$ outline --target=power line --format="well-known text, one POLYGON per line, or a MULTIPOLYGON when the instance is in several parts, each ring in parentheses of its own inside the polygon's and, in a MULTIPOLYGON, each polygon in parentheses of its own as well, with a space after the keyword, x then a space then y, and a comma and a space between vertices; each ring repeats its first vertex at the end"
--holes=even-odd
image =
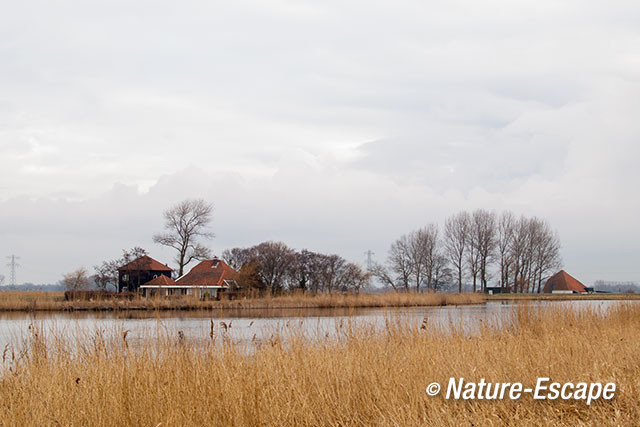
POLYGON ((10 277, 10 281, 9 285, 14 286, 16 285, 16 271, 19 266, 20 268, 20 264, 17 263, 17 260, 21 258, 12 254, 11 256, 7 256, 7 258, 11 260, 10 261, 7 265, 11 270, 10 277))
POLYGON ((370 271, 371 271, 373 263, 373 259, 372 258, 375 254, 373 251, 369 250, 365 252, 365 255, 367 255, 367 270, 370 271))

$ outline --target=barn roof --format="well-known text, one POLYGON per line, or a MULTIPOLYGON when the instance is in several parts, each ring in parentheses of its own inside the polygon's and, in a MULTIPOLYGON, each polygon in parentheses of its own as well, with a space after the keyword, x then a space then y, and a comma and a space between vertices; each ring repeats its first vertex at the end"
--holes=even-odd
POLYGON ((177 283, 173 279, 164 275, 158 275, 157 277, 145 283, 144 285, 156 285, 163 286, 174 285, 177 283))
POLYGON ((145 255, 134 260, 118 268, 118 271, 138 271, 142 270, 151 271, 160 271, 171 272, 172 270, 171 268, 148 256, 149 255, 145 255))
POLYGON ((224 281, 231 281, 236 279, 237 272, 223 261, 216 259, 212 260, 206 260, 202 261, 188 272, 188 273, 177 279, 176 283, 179 285, 206 286, 229 286, 224 281))
POLYGON ((579 292, 587 292, 586 286, 579 281, 567 273, 563 270, 550 277, 545 285, 543 292, 546 293, 551 293, 555 290, 567 290, 579 292))

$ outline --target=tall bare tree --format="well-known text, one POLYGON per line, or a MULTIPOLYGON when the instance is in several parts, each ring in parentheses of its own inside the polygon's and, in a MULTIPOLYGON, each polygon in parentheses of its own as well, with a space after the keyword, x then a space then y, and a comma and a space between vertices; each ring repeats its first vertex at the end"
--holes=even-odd
POLYGON ((444 247, 445 255, 452 264, 457 275, 458 291, 462 293, 462 281, 466 263, 465 257, 470 237, 470 215, 466 212, 461 212, 446 219, 444 233, 444 247))
POLYGON ((521 216, 514 225, 510 248, 511 257, 513 262, 513 289, 517 292, 525 292, 527 282, 526 278, 528 271, 530 260, 529 254, 530 250, 531 229, 529 219, 523 216, 521 216))
POLYGON ((410 233, 406 236, 407 248, 407 262, 410 267, 411 280, 415 287, 416 293, 420 292, 420 286, 424 283, 426 276, 425 255, 426 233, 421 229, 410 233))
POLYGON ((431 224, 410 234, 410 243, 412 250, 412 260, 416 287, 416 291, 419 291, 419 285, 424 284, 428 290, 432 287, 433 279, 433 273, 434 267, 438 253, 439 242, 438 237, 439 232, 437 224, 431 224))
POLYGON ((184 273, 184 267, 194 260, 199 260, 211 258, 211 251, 198 240, 213 238, 213 234, 207 230, 212 219, 213 205, 201 199, 187 199, 173 206, 164 212, 165 224, 164 228, 168 232, 158 234, 153 237, 154 242, 175 249, 178 253, 175 259, 178 265, 178 277, 184 273))
POLYGON ((440 290, 451 285, 452 279, 452 271, 449 267, 449 261, 439 250, 434 259, 432 274, 432 280, 433 290, 436 291, 440 290))
POLYGON ((498 221, 497 230, 497 254, 500 272, 500 278, 499 283, 502 288, 508 287, 509 285, 510 272, 513 264, 512 255, 510 250, 515 226, 515 218, 512 212, 508 211, 504 211, 501 215, 498 221))
POLYGON ((467 270, 472 281, 473 287, 473 292, 477 292, 477 280, 480 273, 480 253, 478 249, 478 245, 476 241, 476 236, 471 232, 467 241, 466 256, 466 264, 467 270))
POLYGON ((386 286, 390 286, 396 290, 401 289, 408 291, 411 286, 415 287, 416 292, 420 292, 421 287, 431 288, 433 283, 435 258, 438 253, 438 228, 436 224, 430 224, 425 227, 402 236, 393 243, 389 250, 386 266, 375 262, 371 269, 371 275, 376 278, 386 286))
POLYGON ((552 230, 547 221, 535 218, 533 222, 532 238, 533 248, 532 258, 533 256, 532 286, 531 291, 541 293, 543 281, 561 267, 562 263, 560 255, 560 240, 558 234, 552 230))
POLYGON ((471 247, 469 251, 470 257, 469 261, 471 274, 474 279, 474 293, 476 289, 476 276, 479 276, 482 292, 486 288, 489 277, 489 264, 493 257, 496 247, 497 242, 496 235, 496 214, 482 209, 478 209, 473 212, 471 216, 471 239, 469 239, 471 247))
POLYGON ((412 279, 413 267, 410 254, 411 250, 411 244, 408 236, 404 235, 397 240, 391 245, 388 256, 388 263, 397 283, 398 283, 397 287, 402 288, 406 291, 408 291, 412 279))

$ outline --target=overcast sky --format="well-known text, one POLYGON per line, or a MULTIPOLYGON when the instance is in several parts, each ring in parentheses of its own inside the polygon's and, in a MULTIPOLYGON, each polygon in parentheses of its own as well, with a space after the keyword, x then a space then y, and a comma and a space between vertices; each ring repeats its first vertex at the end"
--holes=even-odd
POLYGON ((640 181, 640 4, 636 1, 493 1, 287 1, 27 1, 5 3, 0 19, 0 272, 9 278, 6 255, 21 256, 17 282, 54 283, 70 270, 119 256, 121 249, 141 245, 160 261, 171 262, 173 253, 152 243, 152 235, 162 229, 162 210, 183 198, 202 197, 215 204, 212 248, 217 254, 227 247, 251 245, 266 240, 281 240, 294 247, 340 254, 353 261, 364 262, 364 251, 374 250, 376 260, 384 260, 390 243, 400 235, 464 209, 484 208, 546 218, 560 234, 565 269, 587 284, 599 279, 640 281, 640 201, 637 188, 640 181))

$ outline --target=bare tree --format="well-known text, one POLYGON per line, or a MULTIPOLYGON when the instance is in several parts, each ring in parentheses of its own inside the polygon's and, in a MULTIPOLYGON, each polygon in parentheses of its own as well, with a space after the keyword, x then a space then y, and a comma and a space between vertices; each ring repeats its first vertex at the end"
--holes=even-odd
POLYGON ((466 265, 470 276, 472 280, 473 288, 473 292, 477 292, 477 279, 480 272, 480 254, 478 250, 478 246, 475 240, 476 236, 471 233, 467 241, 466 258, 466 265))
POLYGON ((0 274, 0 285, 2 285, 4 283, 5 277, 4 275, 0 274))
POLYGON ((386 287, 390 287, 395 290, 397 289, 396 281, 392 274, 386 266, 375 261, 372 265, 370 270, 372 277, 374 277, 386 287))
POLYGON ((421 287, 426 286, 429 290, 433 285, 435 259, 439 250, 438 228, 436 224, 430 224, 425 227, 402 236, 391 245, 388 255, 386 266, 375 262, 371 269, 371 276, 376 278, 386 286, 390 286, 395 290, 401 289, 408 291, 411 286, 415 287, 416 292, 420 292, 421 287))
POLYGON ((342 273, 347 263, 345 259, 337 255, 334 254, 330 255, 321 255, 320 261, 317 265, 320 276, 321 291, 330 293, 339 288, 342 273))
POLYGON ((319 253, 311 252, 306 260, 308 271, 308 287, 311 291, 316 292, 322 292, 325 283, 324 272, 326 264, 326 255, 319 253))
POLYGON ((408 236, 404 235, 391 245, 388 256, 388 264, 392 273, 394 274, 396 283, 398 283, 397 287, 402 288, 408 292, 414 267, 411 258, 411 244, 408 236))
POLYGON ((352 291, 357 293, 369 286, 371 274, 363 269, 358 265, 354 263, 346 263, 341 272, 339 281, 341 289, 344 291, 352 291))
POLYGON ((512 255, 510 250, 515 226, 515 218, 512 212, 506 211, 501 214, 497 227, 497 255, 499 263, 500 275, 500 287, 504 288, 509 286, 509 278, 513 262, 512 255))
POLYGON ((100 290, 105 291, 111 285, 117 290, 119 276, 118 272, 118 268, 123 264, 118 260, 112 260, 108 261, 103 261, 101 265, 94 266, 95 274, 95 280, 97 285, 100 290))
POLYGON ((88 289, 90 284, 87 271, 85 268, 81 267, 74 271, 63 275, 62 283, 67 290, 71 291, 84 290, 88 289))
POLYGON ((254 252, 252 260, 256 262, 258 267, 258 271, 263 283, 270 289, 271 293, 275 294, 283 290, 288 273, 290 264, 294 251, 285 244, 281 242, 264 242, 254 247, 254 252))
POLYGON ((494 212, 478 209, 470 213, 463 211, 446 219, 443 236, 440 241, 437 224, 432 224, 402 236, 391 245, 386 265, 375 263, 371 269, 371 275, 384 284, 396 290, 414 287, 418 291, 423 287, 436 290, 444 287, 451 288, 455 279, 459 293, 463 290, 462 282, 465 276, 472 280, 473 291, 485 290, 494 274, 501 287, 510 289, 514 292, 539 292, 545 279, 561 265, 559 250, 560 242, 557 233, 553 233, 547 222, 534 217, 530 219, 523 216, 517 220, 511 212, 503 212, 499 218, 494 212))
POLYGON ((562 263, 560 255, 560 240, 558 234, 552 231, 548 223, 544 220, 534 219, 533 223, 532 240, 534 244, 532 265, 533 263, 532 291, 540 293, 542 289, 542 283, 552 274, 561 268, 562 263))
POLYGON ((222 252, 221 257, 228 265, 237 270, 239 270, 247 263, 251 260, 254 255, 253 252, 256 252, 251 248, 233 248, 231 249, 226 249, 222 252))
POLYGON ((413 268, 413 273, 417 293, 421 284, 425 284, 428 290, 432 287, 434 265, 438 250, 438 228, 436 224, 429 224, 428 226, 413 232, 409 235, 410 255, 411 261, 413 268))
POLYGON ((528 272, 530 260, 529 252, 530 248, 531 229, 529 220, 522 215, 514 225, 510 248, 511 257, 513 261, 513 289, 517 292, 524 292, 527 282, 526 277, 528 272))
POLYGON ((449 263, 447 258, 441 253, 437 252, 434 258, 434 261, 432 269, 432 280, 433 290, 437 291, 440 289, 448 288, 452 281, 453 273, 449 267, 449 263))
POLYGON ((468 212, 461 212, 446 219, 445 223, 444 238, 444 247, 445 255, 452 264, 457 275, 458 291, 462 293, 462 282, 466 261, 465 255, 470 237, 470 218, 468 212))
POLYGON ((166 233, 158 234, 153 237, 154 242, 170 247, 178 251, 176 259, 178 266, 178 276, 183 275, 184 267, 194 260, 200 260, 210 258, 211 254, 210 250, 197 240, 213 238, 213 234, 207 230, 212 219, 213 205, 201 199, 189 199, 181 202, 164 212, 166 233))
POLYGON ((560 247, 560 241, 558 235, 552 231, 548 223, 544 220, 537 218, 527 218, 523 216, 518 221, 514 223, 512 237, 510 241, 509 254, 513 267, 512 282, 515 290, 519 292, 540 292, 543 280, 561 266, 560 247))
POLYGON ((478 209, 473 212, 471 216, 471 237, 469 241, 470 246, 469 251, 469 269, 473 278, 474 292, 476 291, 476 277, 479 275, 482 292, 486 287, 489 276, 489 264, 494 254, 497 242, 496 235, 496 214, 482 209, 478 209))
POLYGON ((291 259, 289 271, 289 290, 298 289, 305 291, 309 289, 313 280, 314 266, 314 262, 318 254, 305 249, 301 251, 294 253, 291 259))

